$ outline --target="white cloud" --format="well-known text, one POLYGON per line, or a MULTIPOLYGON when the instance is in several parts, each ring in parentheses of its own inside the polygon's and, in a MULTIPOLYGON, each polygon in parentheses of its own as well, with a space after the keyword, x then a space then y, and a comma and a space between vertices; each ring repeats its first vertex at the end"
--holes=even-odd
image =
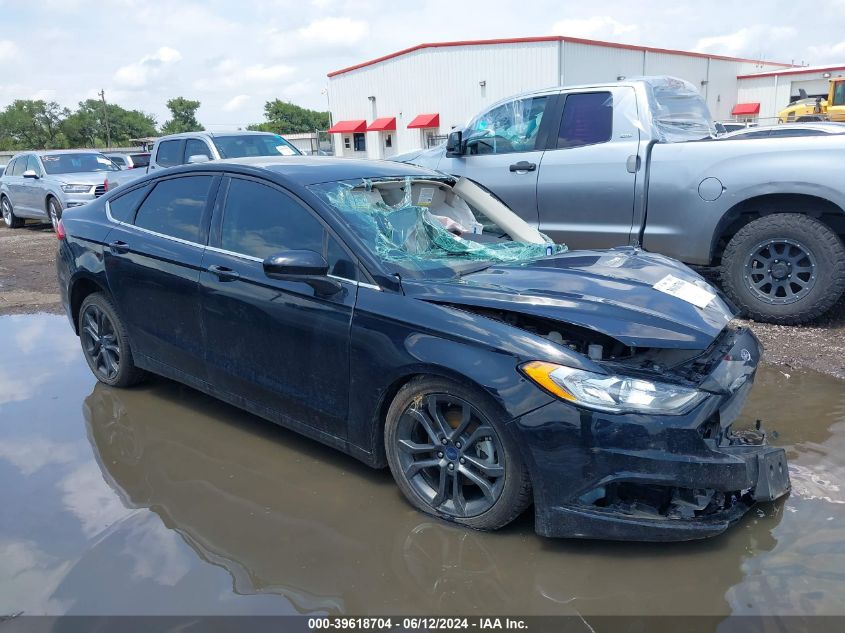
POLYGON ((120 67, 114 74, 114 80, 118 85, 128 88, 140 89, 146 86, 150 81, 158 76, 165 67, 181 61, 183 55, 177 50, 164 45, 154 53, 143 57, 137 62, 120 67))
POLYGON ((303 41, 307 42, 330 45, 341 43, 348 45, 357 43, 369 35, 369 26, 367 22, 346 17, 328 17, 314 20, 306 26, 298 29, 297 33, 303 41))
POLYGON ((834 44, 813 45, 809 47, 810 56, 814 64, 835 63, 842 63, 845 58, 845 40, 834 44))
POLYGON ((579 19, 566 19, 556 22, 552 27, 552 34, 574 37, 587 38, 601 38, 616 37, 637 32, 638 28, 636 24, 626 24, 608 16, 594 16, 589 18, 579 19))
POLYGON ((761 58, 776 56, 775 51, 779 43, 790 40, 797 36, 797 31, 792 27, 776 27, 764 25, 756 25, 749 27, 744 27, 732 33, 722 35, 699 38, 694 49, 699 52, 715 54, 761 58))
POLYGON ((241 94, 234 97, 228 101, 223 105, 221 109, 226 112, 231 112, 239 110, 250 98, 250 96, 245 94, 241 94))
POLYGON ((19 57, 19 49, 15 42, 8 40, 0 40, 0 62, 6 62, 14 60, 19 57))
POLYGON ((72 463, 77 457, 78 452, 73 445, 64 443, 57 443, 45 438, 35 437, 27 438, 11 438, 0 442, 0 458, 7 460, 18 468, 22 475, 27 476, 31 475, 47 465, 72 463))

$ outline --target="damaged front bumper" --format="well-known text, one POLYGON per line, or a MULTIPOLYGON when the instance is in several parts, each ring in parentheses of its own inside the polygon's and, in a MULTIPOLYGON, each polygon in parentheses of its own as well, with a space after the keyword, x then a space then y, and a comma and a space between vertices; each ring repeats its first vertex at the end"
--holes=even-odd
POLYGON ((680 416, 651 416, 636 414, 611 414, 587 410, 563 401, 553 402, 513 421, 533 478, 535 493, 536 531, 543 536, 654 541, 678 541, 711 537, 724 531, 756 502, 775 500, 791 489, 784 449, 769 446, 761 429, 733 433, 731 426, 749 393, 760 352, 758 343, 749 331, 736 331, 720 352, 720 360, 701 381, 714 391, 690 413, 680 416))

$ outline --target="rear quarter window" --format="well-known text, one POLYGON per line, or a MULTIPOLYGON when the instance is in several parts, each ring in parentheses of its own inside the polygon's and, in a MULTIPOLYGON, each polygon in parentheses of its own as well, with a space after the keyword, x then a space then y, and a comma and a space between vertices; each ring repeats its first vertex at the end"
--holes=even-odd
POLYGON ((117 221, 131 224, 134 219, 136 209, 151 188, 151 184, 133 190, 112 199, 108 202, 110 215, 117 221))
POLYGON ((201 225, 212 180, 210 174, 172 178, 158 182, 137 211, 134 224, 139 227, 158 233, 192 242, 199 242, 201 225))

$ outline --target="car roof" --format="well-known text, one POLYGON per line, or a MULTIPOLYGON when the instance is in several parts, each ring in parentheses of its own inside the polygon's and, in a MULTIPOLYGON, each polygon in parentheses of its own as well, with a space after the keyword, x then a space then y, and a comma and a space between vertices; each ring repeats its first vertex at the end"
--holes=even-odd
POLYGON ((173 134, 162 136, 156 139, 156 142, 167 140, 196 137, 200 135, 214 138, 230 136, 261 135, 278 135, 272 132, 249 130, 220 131, 216 132, 208 131, 204 131, 186 132, 173 134))
POLYGON ((268 171, 296 184, 304 186, 312 184, 364 178, 385 178, 409 176, 426 177, 443 177, 444 174, 413 165, 391 161, 328 157, 296 156, 273 156, 269 157, 252 157, 215 161, 211 163, 202 163, 192 166, 200 169, 204 166, 212 166, 224 169, 228 166, 249 167, 268 171))

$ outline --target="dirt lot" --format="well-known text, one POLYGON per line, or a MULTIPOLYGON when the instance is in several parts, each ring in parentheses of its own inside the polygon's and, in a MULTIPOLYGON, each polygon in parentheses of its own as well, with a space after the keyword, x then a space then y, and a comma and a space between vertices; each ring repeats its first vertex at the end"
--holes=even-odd
MULTIPOLYGON (((0 225, 0 315, 7 314, 62 311, 59 301, 54 259, 57 242, 49 224, 36 225, 31 224, 22 229, 12 230, 0 225)), ((759 336, 766 349, 766 360, 787 368, 792 367, 809 368, 845 379, 845 299, 817 323, 801 327, 772 325, 747 322, 759 336)))

